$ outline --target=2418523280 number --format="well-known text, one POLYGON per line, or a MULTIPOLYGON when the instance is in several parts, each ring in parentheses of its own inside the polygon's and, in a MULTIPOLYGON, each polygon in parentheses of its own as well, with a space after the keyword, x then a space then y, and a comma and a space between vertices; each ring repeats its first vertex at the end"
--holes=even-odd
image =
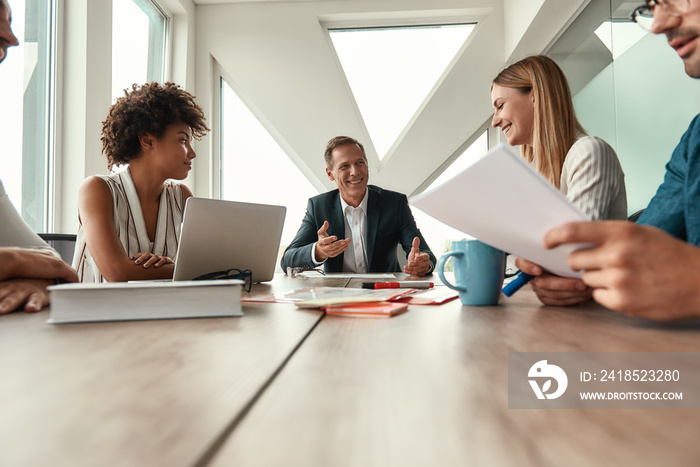
POLYGON ((608 381, 613 381, 636 382, 640 381, 657 382, 677 382, 680 378, 679 370, 602 370, 600 380, 601 382, 608 381))

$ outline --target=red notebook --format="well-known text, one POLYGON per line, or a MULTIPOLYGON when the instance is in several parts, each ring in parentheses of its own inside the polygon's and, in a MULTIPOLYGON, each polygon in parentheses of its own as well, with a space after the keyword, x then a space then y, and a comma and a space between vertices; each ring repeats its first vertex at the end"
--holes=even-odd
POLYGON ((397 300, 404 303, 412 305, 440 305, 456 299, 458 296, 458 292, 443 286, 442 286, 424 290, 422 289, 417 289, 415 293, 398 298, 397 300))
POLYGON ((325 308, 326 313, 329 315, 358 317, 372 317, 387 318, 403 312, 407 310, 408 305, 404 303, 390 302, 368 302, 364 303, 360 303, 330 306, 325 308))

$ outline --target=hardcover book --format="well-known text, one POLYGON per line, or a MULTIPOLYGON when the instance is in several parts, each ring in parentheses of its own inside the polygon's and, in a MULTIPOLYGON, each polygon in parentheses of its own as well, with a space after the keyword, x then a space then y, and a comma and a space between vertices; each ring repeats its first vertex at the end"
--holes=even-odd
POLYGON ((243 280, 226 280, 196 281, 155 281, 108 283, 61 284, 48 287, 51 296, 50 323, 63 323, 113 321, 242 316, 240 299, 243 280))

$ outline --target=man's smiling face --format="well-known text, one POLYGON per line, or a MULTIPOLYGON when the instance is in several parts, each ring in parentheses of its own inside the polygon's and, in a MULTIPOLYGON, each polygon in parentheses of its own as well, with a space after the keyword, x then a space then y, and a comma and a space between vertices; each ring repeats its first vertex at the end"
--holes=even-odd
POLYGON ((665 34, 669 44, 683 60, 686 72, 690 77, 700 78, 700 0, 688 0, 687 10, 680 14, 674 14, 661 7, 654 8, 654 19, 651 31, 656 34, 665 34))
POLYGON ((360 147, 356 144, 343 144, 333 149, 332 154, 332 166, 326 168, 326 172, 330 180, 335 181, 342 196, 346 203, 352 206, 358 206, 365 194, 369 176, 367 161, 360 147))

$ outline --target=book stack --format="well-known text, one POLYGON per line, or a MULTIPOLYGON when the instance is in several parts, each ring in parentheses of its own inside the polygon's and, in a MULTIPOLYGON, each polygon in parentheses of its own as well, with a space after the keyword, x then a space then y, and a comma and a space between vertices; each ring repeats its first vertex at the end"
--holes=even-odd
POLYGON ((351 304, 329 306, 324 308, 327 315, 340 316, 358 317, 381 318, 386 318, 394 316, 407 310, 409 306, 405 303, 391 302, 363 302, 351 304))
POLYGON ((300 308, 316 308, 324 310, 328 315, 341 316, 381 318, 393 316, 407 310, 409 304, 396 302, 399 298, 409 296, 416 289, 382 289, 378 290, 346 288, 319 287, 303 289, 287 294, 283 297, 277 297, 280 301, 286 299, 299 299, 294 301, 295 305, 300 308))
POLYGON ((457 298, 458 293, 445 287, 439 287, 428 289, 400 288, 371 289, 363 288, 322 287, 309 287, 300 289, 273 294, 266 294, 244 297, 241 301, 252 302, 266 302, 293 303, 300 308, 315 308, 325 310, 328 315, 362 317, 390 317, 408 310, 408 305, 439 305, 457 298))

